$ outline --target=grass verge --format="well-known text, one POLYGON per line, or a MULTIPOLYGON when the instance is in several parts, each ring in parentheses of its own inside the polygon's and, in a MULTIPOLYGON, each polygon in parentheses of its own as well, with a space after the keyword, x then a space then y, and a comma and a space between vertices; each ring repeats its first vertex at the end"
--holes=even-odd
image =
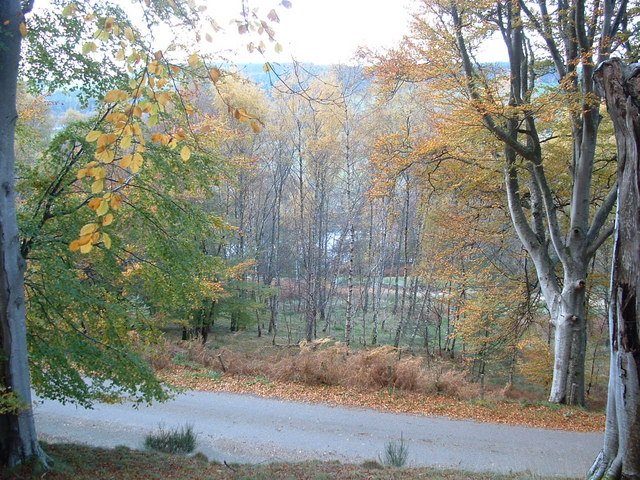
MULTIPOLYGON (((505 475, 421 468, 401 469, 389 467, 381 467, 375 462, 366 462, 362 465, 342 464, 338 462, 307 462, 286 464, 250 465, 228 465, 206 461, 203 456, 185 457, 153 452, 137 451, 122 447, 111 449, 94 448, 75 444, 44 444, 44 449, 55 461, 53 468, 43 477, 41 472, 33 474, 27 470, 12 475, 0 477, 7 480, 23 480, 41 478, 51 480, 245 480, 401 480, 546 480, 546 477, 535 476, 527 474, 517 474, 505 475)), ((558 476, 552 480, 559 480, 558 476)))

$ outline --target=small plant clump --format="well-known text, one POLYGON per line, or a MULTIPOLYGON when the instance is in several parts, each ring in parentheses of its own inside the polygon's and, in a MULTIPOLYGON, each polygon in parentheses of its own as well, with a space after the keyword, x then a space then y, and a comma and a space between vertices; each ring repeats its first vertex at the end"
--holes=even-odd
POLYGON ((148 435, 145 439, 145 447, 149 449, 166 453, 177 454, 188 454, 195 450, 197 435, 193 432, 193 428, 190 424, 185 426, 170 429, 166 429, 161 425, 157 433, 148 435))
POLYGON ((401 468, 406 464, 408 457, 409 450, 407 445, 404 441, 402 434, 399 442, 388 442, 385 447, 383 463, 390 466, 401 468))

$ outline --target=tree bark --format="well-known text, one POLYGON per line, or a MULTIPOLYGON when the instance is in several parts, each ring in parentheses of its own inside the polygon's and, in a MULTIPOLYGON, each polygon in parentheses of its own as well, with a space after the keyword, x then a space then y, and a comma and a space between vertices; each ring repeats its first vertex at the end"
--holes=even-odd
POLYGON ((26 329, 26 318, 24 292, 24 263, 19 250, 19 239, 16 214, 15 175, 15 154, 14 141, 17 116, 16 105, 16 93, 21 40, 19 25, 24 19, 20 0, 6 0, 0 3, 0 90, 4 95, 0 106, 0 386, 16 397, 23 406, 19 410, 0 408, 0 468, 14 466, 35 458, 46 464, 46 457, 38 444, 31 405, 30 381, 26 329))
POLYGON ((620 59, 615 58, 600 64, 594 76, 604 93, 608 110, 613 122, 617 146, 618 164, 618 202, 611 282, 611 299, 609 311, 610 346, 610 370, 605 438, 603 448, 589 472, 589 479, 640 479, 640 323, 638 317, 640 306, 640 222, 640 160, 638 154, 640 146, 640 64, 624 65, 620 59))

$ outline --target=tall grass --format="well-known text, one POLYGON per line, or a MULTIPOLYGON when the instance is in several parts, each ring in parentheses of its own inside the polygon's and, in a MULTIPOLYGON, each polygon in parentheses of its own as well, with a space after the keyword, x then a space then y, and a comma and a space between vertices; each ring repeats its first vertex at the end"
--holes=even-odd
POLYGON ((144 446, 149 449, 166 453, 177 454, 185 454, 190 453, 195 449, 197 436, 193 431, 193 427, 190 425, 168 429, 161 425, 156 433, 146 436, 144 446))
POLYGON ((404 441, 402 434, 399 442, 388 442, 385 447, 384 458, 381 459, 384 464, 399 468, 403 468, 406 463, 408 458, 409 450, 407 445, 404 441))

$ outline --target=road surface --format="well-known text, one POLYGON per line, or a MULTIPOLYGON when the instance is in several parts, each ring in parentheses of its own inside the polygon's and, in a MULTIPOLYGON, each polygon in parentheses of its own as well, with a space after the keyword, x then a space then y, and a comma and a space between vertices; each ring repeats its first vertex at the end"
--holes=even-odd
POLYGON ((353 463, 382 457, 386 443, 404 439, 409 449, 408 466, 425 466, 505 473, 527 471, 539 475, 583 477, 602 445, 602 433, 578 433, 430 417, 389 413, 366 409, 301 403, 221 392, 195 392, 182 393, 169 402, 135 409, 130 404, 106 405, 100 404, 89 410, 51 400, 39 400, 34 412, 39 433, 44 440, 77 442, 97 446, 112 447, 120 445, 141 449, 146 435, 155 432, 161 423, 167 428, 191 424, 198 435, 197 450, 205 454, 212 460, 242 463, 254 463, 303 460, 336 460, 353 463))

